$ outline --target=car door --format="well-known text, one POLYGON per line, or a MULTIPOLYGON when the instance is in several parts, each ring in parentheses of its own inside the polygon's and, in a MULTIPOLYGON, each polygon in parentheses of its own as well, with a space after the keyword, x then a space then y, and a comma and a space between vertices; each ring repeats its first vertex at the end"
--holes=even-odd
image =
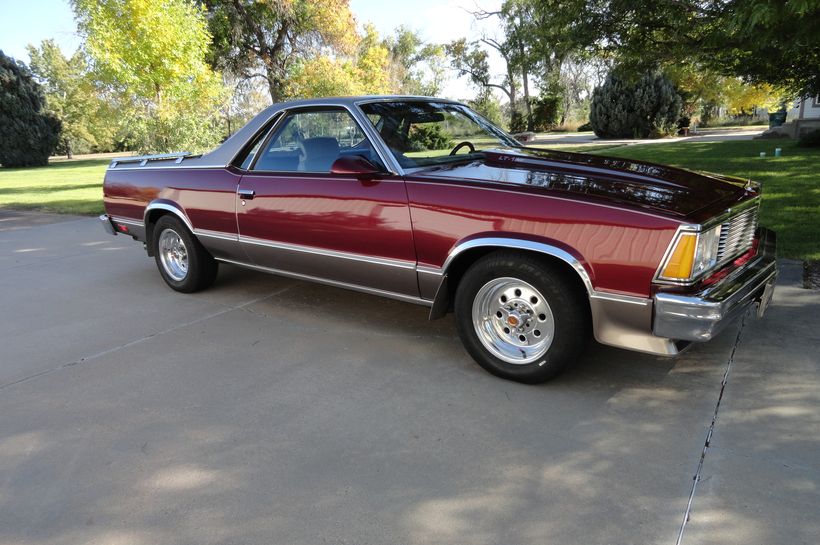
POLYGON ((240 244, 254 265, 346 285, 417 298, 418 290, 415 267, 416 261, 407 195, 402 178, 387 171, 375 149, 349 111, 341 107, 312 107, 290 111, 280 119, 260 146, 238 186, 237 220, 240 244), (335 159, 346 155, 360 155, 384 171, 372 176, 330 173, 335 159))

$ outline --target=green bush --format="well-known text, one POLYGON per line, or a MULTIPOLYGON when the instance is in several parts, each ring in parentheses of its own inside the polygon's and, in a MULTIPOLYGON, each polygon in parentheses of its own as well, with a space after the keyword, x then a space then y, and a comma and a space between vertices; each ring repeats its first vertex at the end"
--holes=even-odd
POLYGON ((5 55, 0 50, 0 128, 0 164, 7 167, 43 166, 48 164, 48 158, 56 148, 61 129, 61 123, 57 118, 45 111, 45 99, 41 88, 25 65, 5 55))
POLYGON ((594 90, 590 114, 590 123, 597 136, 604 138, 655 138, 675 133, 682 106, 682 100, 671 81, 660 72, 648 72, 635 82, 628 81, 613 70, 607 77, 603 85, 594 90))
POLYGON ((439 150, 452 148, 454 144, 451 138, 442 129, 440 125, 436 124, 428 124, 424 125, 414 125, 411 130, 408 136, 408 150, 415 152, 431 150, 439 150))
POLYGON ((576 131, 581 132, 591 131, 593 130, 592 126, 590 122, 586 122, 578 127, 576 131))
POLYGON ((811 147, 820 147, 820 129, 815 129, 804 134, 799 138, 797 143, 798 147, 810 148, 811 147))
POLYGON ((526 131, 527 127, 526 118, 518 109, 514 109, 510 117, 510 123, 509 132, 513 134, 520 133, 526 131))

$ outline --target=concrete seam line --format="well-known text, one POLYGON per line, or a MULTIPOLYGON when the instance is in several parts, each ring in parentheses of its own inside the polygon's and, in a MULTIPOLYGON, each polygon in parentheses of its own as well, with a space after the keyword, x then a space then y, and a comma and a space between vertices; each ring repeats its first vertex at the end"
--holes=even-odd
POLYGON ((722 379, 718 397, 699 460, 695 474, 693 477, 693 482, 686 508, 676 541, 674 545, 682 545, 684 532, 689 521, 694 498, 696 493, 697 485, 700 480, 707 452, 710 446, 711 440, 717 421, 721 403, 725 390, 737 348, 739 345, 744 328, 747 314, 744 314, 736 338, 729 356, 724 374, 722 379))
POLYGON ((8 387, 30 381, 36 378, 92 360, 96 359, 120 350, 125 349, 153 338, 161 336, 179 329, 193 325, 230 312, 238 310, 242 310, 246 307, 278 295, 292 288, 292 285, 280 289, 261 297, 246 302, 236 306, 231 306, 199 318, 180 324, 175 325, 164 330, 149 334, 125 343, 78 359, 67 363, 62 364, 50 369, 44 370, 8 383, 0 384, 0 389, 4 389, 8 387))

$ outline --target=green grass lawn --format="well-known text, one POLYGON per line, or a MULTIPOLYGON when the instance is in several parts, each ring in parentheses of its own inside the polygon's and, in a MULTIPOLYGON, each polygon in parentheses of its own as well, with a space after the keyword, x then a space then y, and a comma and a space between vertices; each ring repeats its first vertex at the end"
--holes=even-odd
MULTIPOLYGON (((764 183, 764 195, 761 213, 761 223, 777 231, 780 256, 801 259, 820 259, 820 149, 799 149, 792 140, 745 140, 704 143, 682 142, 618 146, 593 144, 581 146, 553 146, 557 149, 578 151, 630 158, 753 179, 764 183), (783 148, 783 156, 778 158, 773 156, 775 147, 783 148), (768 153, 765 159, 758 158, 761 151, 768 153)), ((16 169, 0 168, 0 208, 31 209, 70 214, 98 214, 103 212, 101 185, 110 158, 68 161, 56 161, 47 167, 16 169)))
POLYGON ((94 159, 53 161, 48 167, 14 168, 0 168, 0 207, 19 209, 29 209, 59 213, 89 215, 103 213, 102 194, 102 184, 105 171, 111 159, 94 159))

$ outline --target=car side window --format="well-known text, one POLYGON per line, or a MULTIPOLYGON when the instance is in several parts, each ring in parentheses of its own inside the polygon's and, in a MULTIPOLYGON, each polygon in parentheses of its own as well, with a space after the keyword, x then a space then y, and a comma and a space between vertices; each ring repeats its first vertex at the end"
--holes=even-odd
POLYGON ((347 155, 359 155, 370 161, 378 167, 384 168, 373 147, 351 115, 345 109, 321 109, 317 110, 302 110, 289 114, 276 128, 264 150, 259 156, 252 168, 256 171, 328 173, 337 158, 347 155))

